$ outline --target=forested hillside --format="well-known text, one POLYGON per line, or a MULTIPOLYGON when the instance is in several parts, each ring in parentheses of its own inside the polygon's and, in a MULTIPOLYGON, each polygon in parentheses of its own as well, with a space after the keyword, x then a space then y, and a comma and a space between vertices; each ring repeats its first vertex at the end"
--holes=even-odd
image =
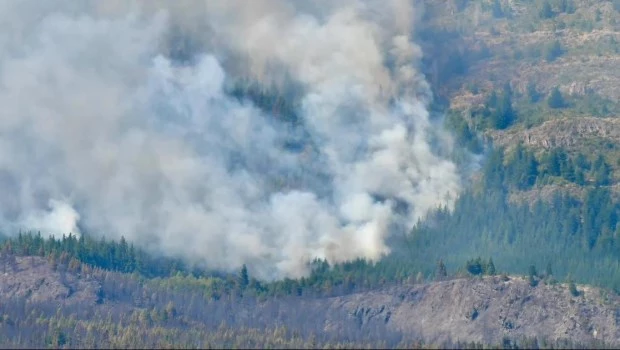
MULTIPOLYGON (((249 278, 244 268, 237 276, 215 277, 196 277, 184 272, 153 278, 146 278, 138 274, 124 274, 81 263, 75 258, 67 261, 67 246, 73 244, 68 238, 60 246, 61 258, 57 260, 52 252, 47 259, 37 256, 22 256, 4 249, 2 255, 3 273, 0 277, 0 329, 3 347, 98 348, 434 348, 498 348, 608 348, 620 341, 617 310, 618 297, 590 287, 554 281, 550 274, 531 271, 527 278, 495 274, 492 262, 471 259, 465 267, 471 277, 454 279, 439 265, 436 282, 412 281, 395 283, 371 282, 366 288, 334 286, 317 271, 310 280, 322 279, 323 283, 296 281, 259 285, 249 278)), ((103 251, 112 247, 97 243, 93 248, 103 251)), ((351 272, 340 272, 352 281, 351 272)))
MULTIPOLYGON (((336 262, 308 257, 308 273, 299 278, 257 278, 277 252, 259 252, 262 242, 279 238, 239 236, 235 242, 220 245, 214 240, 206 241, 204 250, 227 259, 220 269, 194 257, 201 247, 191 246, 192 257, 178 253, 185 237, 127 234, 121 239, 94 230, 50 236, 50 232, 33 230, 2 232, 0 290, 0 347, 273 348, 537 348, 612 347, 620 345, 620 74, 620 1, 554 0, 440 0, 425 1, 413 34, 423 52, 420 67, 432 90, 431 121, 445 127, 455 140, 446 157, 456 165, 463 186, 453 203, 432 209, 411 226, 391 230, 385 241, 390 253, 374 260, 362 258, 336 262), (248 251, 228 260, 240 245, 248 251), (175 243, 157 246, 164 238, 175 243)), ((284 192, 329 182, 334 175, 316 168, 321 139, 312 140, 304 126, 304 88, 286 79, 268 86, 247 79, 227 80, 221 93, 244 108, 253 105, 275 124, 291 133, 275 141, 302 159, 291 172, 262 182, 242 181, 245 192, 260 198, 253 186, 264 185, 284 192)), ((260 173, 284 172, 287 168, 235 153, 225 167, 233 168, 255 163, 260 173)), ((175 61, 192 61, 191 50, 202 44, 180 40, 166 53, 175 61)), ((138 228, 169 225, 165 218, 136 217, 138 228)), ((284 230, 316 230, 317 223, 298 220, 284 230)), ((226 201, 211 203, 212 207, 233 205, 236 193, 223 191, 226 201)), ((164 186, 151 186, 148 193, 159 204, 164 186)), ((175 168, 162 178, 195 165, 190 161, 175 163, 175 168)), ((235 220, 243 214, 235 210, 225 221, 238 230, 235 220)), ((139 168, 163 161, 163 156, 139 163, 139 168)), ((191 223, 195 208, 189 205, 185 218, 191 223)), ((213 189, 199 189, 190 195, 200 196, 213 189)), ((256 131, 261 127, 249 123, 243 128, 256 131)), ((338 191, 321 185, 319 193, 338 191)), ((138 213, 150 206, 140 202, 138 213)), ((301 239, 292 246, 311 244, 301 239)), ((245 147, 257 147, 258 138, 245 147)), ((301 208, 315 214, 313 206, 301 208)), ((223 241, 228 232, 217 232, 223 241)), ((189 224, 188 230, 204 228, 189 224)))
MULTIPOLYGON (((440 58, 429 56, 429 73, 448 110, 447 122, 455 132, 458 142, 472 152, 484 155, 480 173, 473 176, 472 185, 461 197, 452 213, 439 210, 430 220, 417 225, 409 239, 411 247, 425 246, 435 257, 416 252, 432 262, 442 255, 448 266, 457 266, 473 254, 493 257, 498 265, 511 271, 525 271, 530 263, 540 267, 551 264, 557 276, 572 276, 583 281, 618 289, 618 240, 620 236, 620 163, 619 104, 617 71, 619 28, 618 17, 620 5, 617 1, 542 0, 529 2, 496 0, 476 2, 447 1, 428 6, 429 34, 441 27, 446 37, 438 44, 428 41, 429 50, 453 53, 440 58)), ((429 263, 425 272, 433 271, 429 263)))

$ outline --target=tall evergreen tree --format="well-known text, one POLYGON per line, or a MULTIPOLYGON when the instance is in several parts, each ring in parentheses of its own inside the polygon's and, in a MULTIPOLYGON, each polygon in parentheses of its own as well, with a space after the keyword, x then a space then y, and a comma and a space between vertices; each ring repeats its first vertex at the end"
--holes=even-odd
POLYGON ((248 286, 250 281, 248 272, 247 267, 244 263, 240 271, 238 279, 240 288, 245 290, 248 286))
POLYGON ((552 266, 551 267, 551 262, 548 262, 547 267, 546 265, 546 269, 545 271, 546 277, 549 277, 553 275, 552 266))
POLYGON ((498 18, 500 18, 504 16, 504 12, 500 3, 499 0, 494 0, 493 4, 492 5, 492 11, 493 17, 498 18))
POLYGON ((547 103, 549 107, 554 109, 558 109, 566 107, 566 103, 562 94, 558 88, 559 87, 554 87, 551 91, 547 100, 547 103))
POLYGON ((546 61, 551 62, 555 60, 559 57, 564 53, 564 51, 559 41, 555 40, 546 47, 545 52, 545 57, 546 61))
POLYGON ((529 100, 531 103, 535 103, 539 101, 540 99, 540 94, 537 90, 536 86, 533 82, 529 82, 527 86, 527 93, 529 100))
POLYGON ((548 0, 544 0, 539 11, 539 14, 540 18, 544 19, 548 19, 552 17, 553 17, 554 14, 550 4, 548 0))
POLYGON ((497 275, 496 274, 496 269, 492 259, 493 258, 489 258, 489 260, 487 264, 486 273, 491 276, 497 275))
POLYGON ((538 283, 536 277, 537 279, 537 273, 536 269, 534 265, 530 265, 529 269, 528 270, 528 279, 530 286, 535 287, 538 283))
POLYGON ((441 259, 437 262, 437 266, 435 276, 437 280, 442 280, 446 278, 447 276, 447 270, 445 265, 442 259, 441 259))

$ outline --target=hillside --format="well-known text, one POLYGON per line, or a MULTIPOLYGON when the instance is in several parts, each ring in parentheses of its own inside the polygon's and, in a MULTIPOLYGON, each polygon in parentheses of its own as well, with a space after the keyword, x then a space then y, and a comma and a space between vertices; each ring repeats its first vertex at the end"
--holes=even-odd
MULTIPOLYGON (((494 89, 500 89, 508 81, 516 92, 526 95, 529 83, 533 85, 540 94, 546 95, 556 86, 569 95, 598 95, 615 102, 620 100, 616 86, 620 32, 620 24, 617 20, 620 6, 616 1, 552 0, 521 1, 517 0, 488 0, 476 2, 453 0, 443 0, 426 4, 429 31, 451 33, 448 40, 440 48, 452 47, 463 68, 449 78, 440 90, 444 92, 454 108, 469 108, 481 100, 475 96, 487 94, 494 89)), ((436 57, 431 59, 440 60, 445 58, 436 57)))
POLYGON ((121 2, 56 3, 44 7, 33 1, 0 3, 0 193, 0 348, 620 348, 620 0, 458 0, 330 2, 246 1, 153 1, 134 6, 121 2))
POLYGON ((541 280, 534 288, 525 278, 495 276, 459 278, 436 282, 387 286, 372 291, 329 297, 297 297, 256 299, 250 296, 232 296, 214 300, 206 296, 199 284, 184 284, 179 280, 170 285, 165 280, 151 282, 132 276, 89 268, 85 265, 51 265, 47 260, 37 256, 17 257, 4 255, 3 259, 4 273, 0 275, 0 312, 2 319, 0 326, 4 346, 52 347, 130 347, 161 346, 218 347, 311 347, 321 344, 328 345, 398 347, 418 346, 422 344, 450 346, 469 344, 504 344, 512 342, 526 348, 535 339, 552 344, 620 344, 620 298, 600 289, 578 285, 579 296, 572 295, 567 285, 541 280))
MULTIPOLYGON (((615 1, 547 0, 528 1, 508 0, 488 0, 475 2, 454 0, 427 3, 426 27, 421 33, 429 53, 427 71, 437 93, 444 102, 453 119, 463 119, 471 131, 464 131, 460 121, 453 123, 459 138, 467 145, 475 133, 481 140, 490 141, 497 147, 504 146, 510 149, 520 142, 542 157, 555 148, 594 156, 603 155, 613 171, 611 187, 616 192, 620 176, 620 152, 618 148, 618 117, 620 113, 619 77, 620 25, 617 19, 620 14, 620 3, 615 1), (557 92, 558 102, 550 103, 550 97, 557 92), (501 103, 507 100, 510 108, 501 103)), ((557 183, 537 181, 532 193, 547 193, 558 188, 557 183)), ((530 194, 529 199, 541 198, 530 194)), ((526 198, 517 194, 514 198, 526 198)))
POLYGON ((415 334, 428 342, 439 344, 452 340, 490 344, 500 344, 504 338, 517 339, 538 337, 550 340, 565 339, 575 342, 589 343, 602 339, 616 345, 620 339, 617 315, 620 299, 616 296, 604 298, 604 294, 600 289, 578 286, 583 290, 580 298, 571 295, 566 284, 540 284, 533 288, 525 278, 512 276, 505 281, 499 276, 480 278, 462 278, 413 286, 402 286, 379 291, 359 294, 338 298, 332 302, 331 308, 343 307, 357 317, 361 324, 384 321, 390 329, 395 329, 406 334, 415 334))

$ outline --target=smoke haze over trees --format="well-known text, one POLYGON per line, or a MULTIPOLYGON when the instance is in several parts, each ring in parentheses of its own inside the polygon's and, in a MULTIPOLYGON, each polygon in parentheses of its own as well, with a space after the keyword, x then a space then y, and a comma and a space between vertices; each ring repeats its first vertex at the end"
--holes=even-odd
POLYGON ((443 205, 451 207, 461 187, 456 165, 446 157, 452 150, 452 138, 429 118, 430 88, 417 69, 423 54, 411 38, 419 11, 410 2, 332 2, 260 1, 192 2, 59 1, 42 4, 36 1, 5 1, 0 6, 0 102, 4 109, 0 125, 0 187, 5 195, 0 202, 0 221, 3 231, 36 230, 55 235, 85 232, 117 239, 123 236, 141 247, 211 268, 233 270, 245 263, 260 277, 300 276, 308 272, 307 263, 316 257, 335 262, 361 258, 376 260, 390 251, 385 241, 391 232, 405 231, 430 210, 443 205), (297 121, 280 120, 253 101, 234 92, 252 85, 255 91, 276 91, 291 96, 297 121))
POLYGON ((310 348, 481 347, 495 345, 505 348, 601 347, 620 344, 620 99, 618 1, 552 0, 308 1, 278 0, 198 1, 22 1, 0 1, 0 305, 0 340, 9 347, 171 347, 310 348))

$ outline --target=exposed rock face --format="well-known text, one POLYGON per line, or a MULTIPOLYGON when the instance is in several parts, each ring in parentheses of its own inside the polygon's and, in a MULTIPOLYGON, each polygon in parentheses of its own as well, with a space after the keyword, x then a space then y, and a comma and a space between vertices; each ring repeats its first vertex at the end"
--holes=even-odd
POLYGON ((604 118, 585 117, 581 118, 569 118, 550 120, 539 126, 529 129, 523 129, 519 130, 515 129, 504 131, 493 131, 488 134, 496 145, 506 146, 515 144, 521 142, 528 146, 547 149, 554 147, 563 147, 567 148, 582 147, 587 141, 595 139, 603 140, 612 143, 620 143, 620 118, 604 118))
POLYGON ((68 304, 97 303, 97 295, 100 285, 97 281, 79 276, 73 273, 53 270, 47 261, 41 257, 34 256, 30 257, 14 257, 8 261, 3 257, 3 271, 0 271, 0 299, 6 299, 23 297, 32 302, 57 301, 61 304, 68 304))
POLYGON ((409 287, 397 287, 386 290, 335 298, 330 303, 330 308, 343 308, 349 312, 351 320, 363 327, 371 327, 375 323, 385 323, 391 329, 422 337, 427 342, 440 343, 450 340, 478 341, 489 344, 499 344, 505 336, 513 339, 523 337, 545 337, 553 339, 570 339, 575 341, 586 342, 597 339, 620 345, 620 301, 617 296, 602 297, 602 291, 588 287, 580 287, 582 294, 576 298, 569 293, 567 285, 547 285, 543 284, 533 287, 524 279, 516 277, 504 282, 498 277, 487 277, 483 279, 459 279, 409 287))
MULTIPOLYGON (((537 200, 541 200, 545 202, 550 202, 556 194, 568 194, 574 198, 582 199, 583 200, 588 188, 579 186, 572 183, 567 183, 560 185, 547 185, 536 187, 526 191, 513 191, 509 197, 510 202, 515 203, 527 203, 534 204, 537 200)), ((620 182, 609 187, 613 201, 620 201, 620 182)))
POLYGON ((586 95, 591 94, 595 91, 585 82, 579 81, 581 82, 572 82, 565 91, 570 95, 586 95))

